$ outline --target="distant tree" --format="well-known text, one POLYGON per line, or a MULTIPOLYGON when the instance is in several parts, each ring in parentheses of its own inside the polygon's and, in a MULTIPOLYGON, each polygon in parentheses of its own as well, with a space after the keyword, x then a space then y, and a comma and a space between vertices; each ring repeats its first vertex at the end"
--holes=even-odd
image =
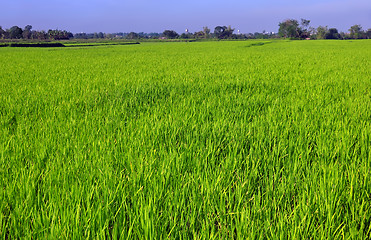
POLYGON ((209 38, 210 34, 210 30, 211 31, 206 25, 204 28, 203 26, 203 32, 205 36, 205 38, 209 38))
POLYGON ((361 25, 354 25, 352 26, 351 26, 349 30, 350 34, 350 37, 354 39, 358 39, 363 38, 364 33, 362 29, 361 25))
POLYGON ((148 36, 148 38, 157 39, 162 35, 159 33, 152 32, 147 34, 148 36))
POLYGON ((246 38, 251 39, 249 38, 253 38, 253 33, 247 33, 245 34, 244 34, 246 38))
POLYGON ((145 39, 143 38, 148 38, 147 34, 143 32, 139 32, 138 34, 138 38, 145 39))
POLYGON ((309 27, 310 21, 311 20, 301 19, 301 24, 299 29, 298 30, 300 37, 304 39, 305 38, 309 38, 311 34, 310 31, 309 27))
POLYGON ((3 34, 3 39, 10 39, 10 34, 9 29, 6 29, 4 33, 3 34))
POLYGON ((4 38, 4 34, 5 32, 0 25, 0 39, 3 39, 4 38))
POLYGON ((20 39, 24 36, 22 36, 23 31, 20 27, 16 26, 11 27, 8 31, 9 33, 9 37, 12 39, 20 39))
POLYGON ((31 31, 32 30, 32 26, 30 25, 26 25, 24 29, 24 31, 31 31))
POLYGON ((113 37, 113 34, 107 33, 105 34, 105 38, 109 39, 113 39, 114 35, 113 37))
POLYGON ((288 38, 298 38, 300 35, 300 29, 298 21, 294 19, 288 19, 284 21, 279 23, 279 34, 281 37, 288 38))
POLYGON ((66 39, 70 39, 74 37, 73 33, 66 31, 64 31, 65 36, 64 34, 64 36, 68 38, 66 39))
POLYGON ((219 39, 219 35, 220 37, 225 30, 226 30, 226 26, 216 26, 214 29, 214 33, 215 37, 218 37, 219 39))
POLYGON ((178 37, 179 36, 178 33, 174 32, 176 31, 170 30, 165 30, 162 34, 163 36, 170 39, 174 39, 178 37))
POLYGON ((74 38, 79 39, 88 39, 88 34, 87 34, 83 32, 79 33, 76 33, 74 36, 74 38))
POLYGON ((138 39, 139 37, 139 35, 138 34, 134 32, 130 32, 126 37, 128 39, 138 39))
POLYGON ((31 39, 45 40, 48 39, 48 36, 46 32, 44 31, 32 31, 31 34, 31 39))
POLYGON ((337 29, 335 28, 330 28, 326 34, 325 35, 325 39, 339 39, 340 37, 340 35, 337 29))
POLYGON ((257 39, 265 39, 269 37, 264 33, 255 32, 254 34, 254 38, 257 39))
POLYGON ((231 38, 235 29, 231 28, 230 24, 228 27, 224 26, 219 26, 215 27, 214 32, 215 37, 220 38, 218 39, 222 39, 231 38))
POLYGON ((30 25, 29 25, 25 26, 25 27, 22 34, 24 39, 31 39, 32 30, 32 26, 30 25))
POLYGON ((189 39, 190 38, 190 34, 182 33, 180 36, 181 39, 189 39))
POLYGON ((328 27, 326 26, 320 26, 318 27, 317 27, 316 31, 316 35, 317 39, 325 39, 326 35, 326 34, 328 31, 328 27))
POLYGON ((102 39, 103 37, 104 39, 104 33, 103 32, 99 32, 98 34, 98 38, 102 39))
POLYGON ((249 37, 249 35, 247 34, 243 34, 239 33, 241 34, 234 34, 235 38, 238 39, 248 39, 249 37))
POLYGON ((367 30, 365 34, 366 34, 366 38, 369 39, 371 39, 371 28, 367 30))
POLYGON ((229 25, 224 33, 225 33, 226 38, 231 38, 235 29, 230 26, 232 25, 229 25))
POLYGON ((196 32, 193 34, 195 38, 205 38, 205 33, 202 31, 198 31, 200 32, 196 32))
POLYGON ((71 38, 73 38, 73 34, 67 31, 63 30, 64 31, 60 30, 50 30, 52 29, 48 30, 48 35, 50 39, 57 40, 67 40, 71 38))
POLYGON ((349 39, 349 35, 343 32, 340 32, 339 34, 339 38, 342 39, 349 39))
POLYGON ((301 19, 301 25, 303 29, 307 29, 309 27, 310 21, 311 20, 301 19))

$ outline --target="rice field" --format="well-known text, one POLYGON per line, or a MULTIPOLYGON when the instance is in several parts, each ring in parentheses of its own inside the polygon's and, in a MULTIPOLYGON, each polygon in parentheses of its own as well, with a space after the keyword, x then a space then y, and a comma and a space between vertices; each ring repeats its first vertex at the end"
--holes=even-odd
POLYGON ((134 45, 52 48, 0 48, 0 239, 239 239, 368 239, 371 234, 371 41, 281 41, 239 41, 163 43, 145 43, 134 45))

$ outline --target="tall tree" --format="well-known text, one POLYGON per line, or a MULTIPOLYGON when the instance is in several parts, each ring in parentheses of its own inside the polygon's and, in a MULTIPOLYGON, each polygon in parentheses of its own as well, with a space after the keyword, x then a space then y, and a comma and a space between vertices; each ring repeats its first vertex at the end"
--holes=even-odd
POLYGON ((230 26, 232 25, 229 25, 226 30, 225 33, 226 38, 231 38, 235 29, 230 26))
POLYGON ((163 36, 167 38, 172 39, 177 38, 179 36, 178 33, 174 32, 176 31, 170 30, 166 30, 163 32, 163 36))
POLYGON ((288 19, 284 21, 279 23, 279 32, 278 32, 281 37, 288 38, 296 38, 300 36, 300 29, 298 21, 294 19, 288 19))
POLYGON ((210 30, 211 31, 206 25, 204 28, 203 26, 203 31, 206 39, 207 38, 208 38, 210 34, 210 30))
POLYGON ((218 37, 225 31, 226 27, 227 26, 218 26, 214 28, 214 34, 217 38, 218 37))
POLYGON ((22 34, 24 39, 31 39, 32 30, 32 26, 30 25, 29 25, 25 26, 25 27, 22 34))
POLYGON ((371 39, 371 28, 366 31, 366 35, 367 39, 371 39))
POLYGON ((326 34, 328 31, 328 27, 326 26, 319 26, 318 28, 317 26, 316 33, 317 39, 325 39, 326 34))
POLYGON ((307 29, 309 27, 310 21, 311 20, 301 19, 301 25, 303 29, 307 29))
POLYGON ((335 28, 330 28, 326 34, 325 33, 325 38, 328 39, 338 39, 340 38, 340 34, 339 34, 337 29, 335 28))
POLYGON ((11 27, 8 31, 9 31, 9 35, 11 39, 20 39, 24 36, 22 36, 23 31, 20 27, 16 26, 11 27))
POLYGON ((31 35, 31 39, 46 40, 48 37, 47 33, 44 31, 32 31, 31 35))
POLYGON ((234 29, 229 25, 228 27, 224 26, 219 26, 215 27, 214 32, 214 34, 217 38, 222 39, 231 38, 235 29, 234 29))
POLYGON ((350 37, 355 39, 359 39, 363 37, 363 31, 361 25, 354 25, 350 27, 349 31, 350 33, 350 37))
POLYGON ((309 28, 310 20, 302 19, 301 20, 301 25, 299 29, 298 30, 301 38, 306 38, 310 37, 310 32, 309 28))
POLYGON ((4 38, 4 34, 5 32, 0 25, 0 39, 4 38))

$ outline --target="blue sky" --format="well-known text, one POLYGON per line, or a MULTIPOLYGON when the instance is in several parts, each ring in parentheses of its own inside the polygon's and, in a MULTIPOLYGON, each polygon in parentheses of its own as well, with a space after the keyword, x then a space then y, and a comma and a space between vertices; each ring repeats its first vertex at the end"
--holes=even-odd
POLYGON ((243 33, 269 31, 277 31, 279 22, 288 18, 298 19, 303 18, 311 20, 311 26, 316 27, 320 25, 324 25, 337 28, 341 31, 347 31, 351 25, 361 24, 364 29, 371 28, 371 0, 308 0, 304 1, 298 0, 260 0, 256 1, 246 0, 186 0, 128 0, 22 0, 2 0, 0 13, 0 27, 9 28, 14 25, 22 27, 29 24, 38 30, 59 29, 68 30, 74 33, 81 32, 162 32, 166 29, 171 29, 181 33, 187 28, 192 32, 202 30, 202 26, 207 26, 212 30, 218 25, 230 25, 243 33))

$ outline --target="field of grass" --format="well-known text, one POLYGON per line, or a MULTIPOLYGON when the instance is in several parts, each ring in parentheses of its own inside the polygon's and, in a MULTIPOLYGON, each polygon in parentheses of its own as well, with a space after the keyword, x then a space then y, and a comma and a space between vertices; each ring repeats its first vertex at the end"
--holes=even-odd
POLYGON ((148 239, 278 239, 366 239, 371 234, 371 40, 358 41, 265 41, 170 43, 144 43, 137 45, 60 48, 0 48, 0 239, 32 238, 63 239, 121 238, 148 239))

